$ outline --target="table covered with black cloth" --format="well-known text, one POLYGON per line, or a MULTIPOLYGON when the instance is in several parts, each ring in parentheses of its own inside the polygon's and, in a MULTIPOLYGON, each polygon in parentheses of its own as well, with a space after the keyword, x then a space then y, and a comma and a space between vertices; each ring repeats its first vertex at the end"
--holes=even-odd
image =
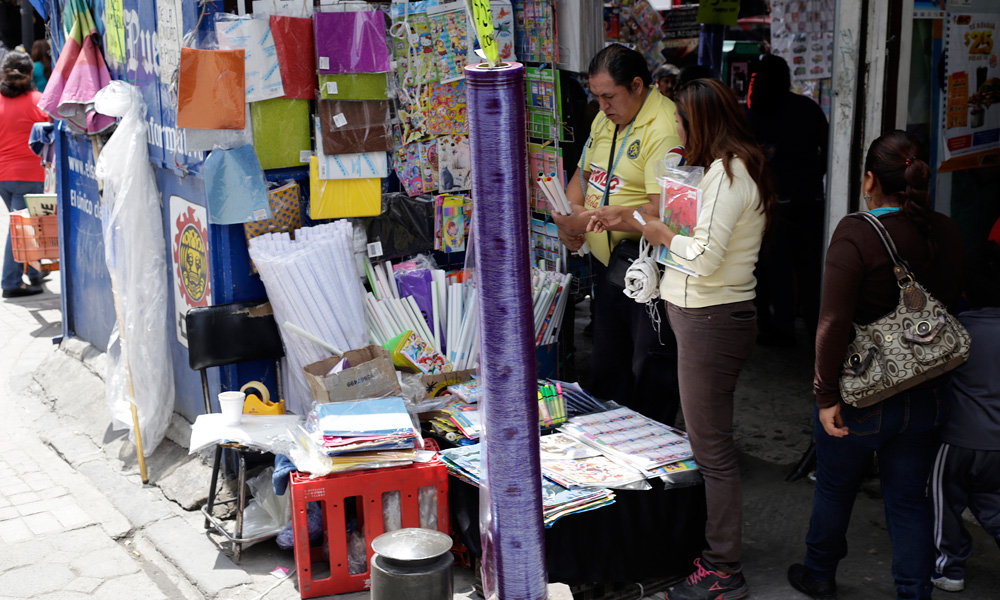
MULTIPOLYGON (((545 531, 547 567, 550 581, 570 584, 589 583, 636 582, 654 578, 673 578, 687 575, 693 570, 692 563, 705 546, 704 529, 706 515, 704 485, 665 489, 660 480, 650 480, 653 489, 644 491, 616 491, 616 503, 587 512, 565 516, 545 531)), ((454 477, 449 477, 449 498, 452 527, 461 542, 476 556, 482 555, 479 531, 479 489, 454 477)))

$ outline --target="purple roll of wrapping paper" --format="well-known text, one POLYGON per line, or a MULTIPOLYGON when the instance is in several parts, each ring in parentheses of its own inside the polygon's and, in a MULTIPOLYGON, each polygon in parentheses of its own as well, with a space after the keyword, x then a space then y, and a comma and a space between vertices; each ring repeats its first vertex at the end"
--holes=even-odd
POLYGON ((525 71, 520 63, 509 63, 496 69, 466 66, 474 207, 473 218, 480 333, 480 360, 484 397, 479 406, 483 417, 482 443, 486 478, 481 498, 481 525, 484 559, 483 576, 487 599, 495 594, 502 600, 540 600, 548 597, 542 516, 535 345, 530 275, 524 85, 525 71))

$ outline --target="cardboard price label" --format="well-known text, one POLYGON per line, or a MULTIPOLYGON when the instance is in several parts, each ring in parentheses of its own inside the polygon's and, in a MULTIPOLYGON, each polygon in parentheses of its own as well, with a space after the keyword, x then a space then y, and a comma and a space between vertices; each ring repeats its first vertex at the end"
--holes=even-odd
POLYGON ((495 38, 493 20, 489 0, 468 0, 477 35, 483 52, 488 62, 493 66, 499 65, 499 48, 495 38))

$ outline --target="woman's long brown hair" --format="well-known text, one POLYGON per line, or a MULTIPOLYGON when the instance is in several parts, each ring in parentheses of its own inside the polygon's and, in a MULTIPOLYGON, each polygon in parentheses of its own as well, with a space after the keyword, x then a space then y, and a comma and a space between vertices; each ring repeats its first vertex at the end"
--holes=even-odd
POLYGON ((742 159, 749 174, 759 189, 760 206, 767 220, 766 231, 770 228, 774 200, 773 185, 766 167, 765 158, 751 131, 745 116, 733 92, 720 81, 713 79, 698 79, 690 82, 677 93, 677 111, 686 132, 686 165, 708 168, 714 160, 721 159, 726 173, 732 181, 733 176, 731 163, 734 156, 742 159))

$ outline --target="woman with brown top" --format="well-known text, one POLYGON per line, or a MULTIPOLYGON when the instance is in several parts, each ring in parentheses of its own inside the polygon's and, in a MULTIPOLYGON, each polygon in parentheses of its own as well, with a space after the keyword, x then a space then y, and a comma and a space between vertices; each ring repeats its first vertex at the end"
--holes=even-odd
MULTIPOLYGON (((837 225, 827 253, 816 345, 815 371, 817 476, 805 561, 791 566, 787 575, 792 586, 814 599, 824 600, 836 598, 835 576, 838 563, 847 555, 846 533, 857 491, 876 454, 885 505, 886 522, 893 549, 892 573, 899 599, 931 599, 930 575, 933 571, 932 506, 924 492, 939 443, 939 429, 947 408, 943 391, 946 375, 865 408, 855 408, 841 402, 838 381, 854 323, 867 324, 892 311, 899 301, 899 291, 889 256, 873 227, 862 218, 847 216, 837 225)), ((917 279, 932 295, 953 309, 961 294, 964 253, 958 227, 950 218, 931 210, 927 189, 931 168, 920 158, 917 138, 903 131, 892 131, 875 140, 870 146, 864 168, 863 191, 868 210, 879 218, 917 279)))

